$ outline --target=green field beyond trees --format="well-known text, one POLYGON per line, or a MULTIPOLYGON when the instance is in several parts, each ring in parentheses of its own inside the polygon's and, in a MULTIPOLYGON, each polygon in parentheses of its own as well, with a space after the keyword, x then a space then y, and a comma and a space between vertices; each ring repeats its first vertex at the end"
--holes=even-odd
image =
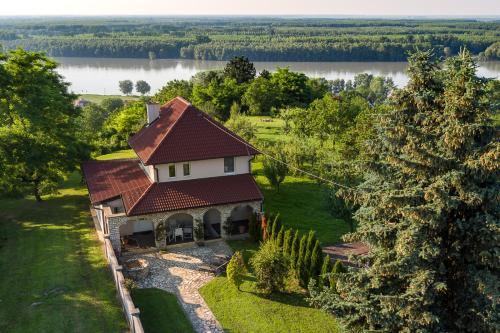
POLYGON ((238 17, 154 17, 142 18, 138 17, 76 18, 53 17, 49 18, 0 18, 0 44, 6 49, 21 47, 30 50, 42 50, 53 56, 88 57, 149 58, 179 58, 209 60, 227 60, 243 54, 253 61, 405 61, 410 50, 433 48, 437 56, 449 56, 457 53, 465 45, 474 55, 484 52, 492 59, 498 58, 498 45, 492 46, 495 42, 500 42, 500 25, 499 21, 408 19, 365 19, 238 17))

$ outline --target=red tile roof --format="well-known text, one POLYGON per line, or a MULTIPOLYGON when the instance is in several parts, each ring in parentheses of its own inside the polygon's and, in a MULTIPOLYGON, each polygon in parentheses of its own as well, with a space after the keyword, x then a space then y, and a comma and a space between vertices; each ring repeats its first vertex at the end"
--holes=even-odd
POLYGON ((155 183, 150 187, 139 201, 132 207, 126 210, 128 215, 139 215, 167 211, 233 203, 241 202, 262 200, 263 196, 251 174, 243 174, 239 175, 227 176, 170 182, 155 183))
POLYGON ((238 136, 182 98, 178 97, 161 106, 159 117, 148 126, 144 127, 129 140, 129 144, 145 164, 159 164, 236 156, 255 155, 259 153, 255 148, 251 146, 238 136))
POLYGON ((119 160, 99 161, 90 161, 82 163, 82 168, 87 184, 91 201, 94 204, 109 200, 120 196, 125 193, 129 193, 130 200, 135 202, 134 197, 139 193, 143 193, 151 184, 150 180, 139 166, 140 161, 137 159, 117 159, 119 160))
POLYGON ((127 215, 140 215, 175 210, 249 201, 263 200, 263 197, 251 174, 247 174, 158 183, 152 183, 141 168, 137 159, 127 160, 93 161, 83 163, 82 167, 86 180, 91 200, 93 204, 121 197, 127 215))

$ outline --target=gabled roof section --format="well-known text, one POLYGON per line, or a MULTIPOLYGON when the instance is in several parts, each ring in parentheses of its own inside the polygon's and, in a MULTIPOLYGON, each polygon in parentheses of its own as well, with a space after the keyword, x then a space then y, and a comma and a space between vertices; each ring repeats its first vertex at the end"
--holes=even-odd
MULTIPOLYGON (((129 201, 136 202, 151 184, 150 180, 139 165, 140 161, 137 159, 116 159, 118 160, 100 161, 90 161, 82 163, 82 168, 89 192, 91 203, 95 204, 122 196, 126 196, 129 201)), ((128 205, 124 202, 125 206, 128 205)))
POLYGON ((255 148, 231 131, 180 97, 176 97, 161 107, 159 117, 150 124, 144 127, 128 141, 130 145, 144 164, 148 165, 218 158, 234 156, 243 156, 260 154, 255 148))

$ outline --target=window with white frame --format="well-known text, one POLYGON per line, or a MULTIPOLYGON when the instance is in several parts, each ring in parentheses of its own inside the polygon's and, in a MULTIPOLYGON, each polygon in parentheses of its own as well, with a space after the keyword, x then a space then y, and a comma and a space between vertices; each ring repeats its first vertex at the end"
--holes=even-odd
POLYGON ((190 174, 190 163, 183 163, 183 175, 185 176, 189 176, 190 174))
POLYGON ((233 173, 234 171, 234 157, 228 157, 224 158, 224 173, 233 173))
POLYGON ((175 164, 170 164, 168 167, 168 173, 170 178, 172 178, 176 177, 176 175, 175 164))

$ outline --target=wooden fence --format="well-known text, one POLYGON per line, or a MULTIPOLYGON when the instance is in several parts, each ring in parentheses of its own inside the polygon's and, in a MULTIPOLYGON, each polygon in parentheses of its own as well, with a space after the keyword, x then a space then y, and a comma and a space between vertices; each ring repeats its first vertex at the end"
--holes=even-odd
POLYGON ((122 306, 123 311, 127 320, 129 328, 131 333, 145 333, 139 316, 140 312, 138 308, 135 307, 129 292, 125 285, 125 279, 122 270, 122 266, 119 264, 112 246, 109 236, 103 234, 98 222, 95 210, 91 208, 92 215, 96 228, 99 240, 103 242, 105 255, 115 283, 118 297, 122 306))
POLYGON ((120 301, 130 329, 130 333, 144 333, 143 327, 139 317, 140 311, 135 306, 128 290, 125 286, 125 279, 122 270, 122 266, 118 262, 111 244, 110 240, 105 237, 104 240, 104 244, 105 254, 114 279, 118 294, 118 297, 120 301))

